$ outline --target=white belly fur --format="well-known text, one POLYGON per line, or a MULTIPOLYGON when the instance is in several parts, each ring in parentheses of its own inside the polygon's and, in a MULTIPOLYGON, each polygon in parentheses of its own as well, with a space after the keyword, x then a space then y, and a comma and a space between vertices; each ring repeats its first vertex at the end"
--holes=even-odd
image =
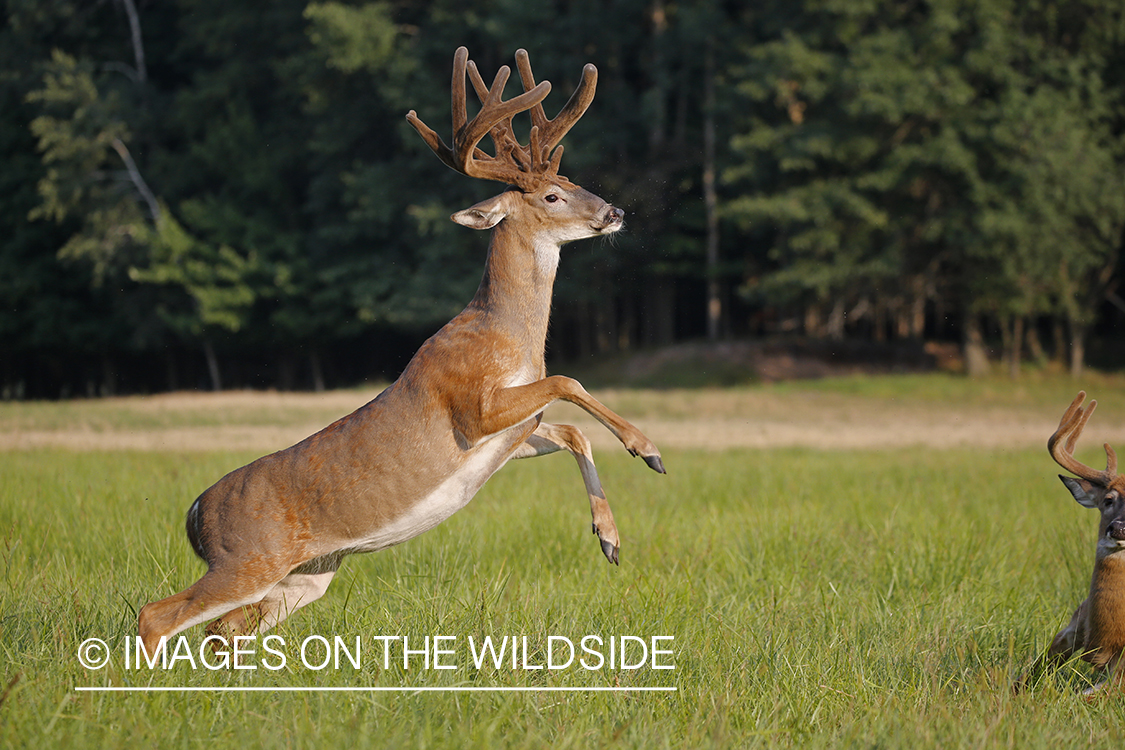
POLYGON ((401 516, 348 547, 351 552, 373 552, 404 542, 436 526, 468 503, 488 478, 506 463, 511 451, 510 440, 504 440, 504 433, 500 433, 475 447, 471 456, 460 468, 447 478, 432 492, 418 502, 401 516))

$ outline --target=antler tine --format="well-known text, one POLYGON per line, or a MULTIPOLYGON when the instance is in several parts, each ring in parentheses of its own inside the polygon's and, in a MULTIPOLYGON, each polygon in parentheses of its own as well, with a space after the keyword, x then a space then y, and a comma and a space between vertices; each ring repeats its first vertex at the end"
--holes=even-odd
POLYGON ((591 63, 584 67, 582 80, 568 102, 553 121, 546 117, 541 103, 552 89, 548 80, 535 84, 526 50, 518 50, 515 56, 525 92, 506 102, 502 98, 504 87, 511 73, 506 65, 499 69, 491 87, 486 87, 475 64, 468 57, 468 50, 461 46, 455 53, 451 88, 453 132, 453 146, 447 146, 438 135, 421 121, 412 109, 407 115, 407 120, 446 165, 467 176, 500 181, 526 189, 533 189, 545 179, 564 180, 558 173, 562 152, 559 142, 584 113, 593 99, 598 71, 591 63), (526 147, 520 145, 512 127, 512 118, 521 111, 529 111, 532 120, 531 143, 526 147), (467 75, 482 103, 480 111, 470 120, 467 113, 465 76, 467 75), (495 156, 490 156, 477 146, 487 133, 495 143, 495 156))
MULTIPOLYGON (((467 103, 465 91, 465 73, 468 60, 468 50, 463 45, 455 51, 451 84, 451 97, 452 129, 455 146, 458 133, 463 129, 467 121, 467 103)), ((415 110, 410 110, 406 116, 407 121, 418 133, 444 164, 457 171, 461 171, 455 158, 454 150, 445 144, 441 137, 418 117, 415 110)))
MULTIPOLYGON (((553 120, 549 120, 546 116, 541 103, 530 110, 533 126, 539 129, 540 153, 533 153, 533 157, 537 163, 546 165, 548 157, 566 134, 583 115, 590 105, 595 95, 597 79, 597 68, 589 63, 584 67, 582 79, 565 106, 553 120)), ((521 48, 514 53, 524 90, 528 90, 536 86, 527 51, 521 48)), ((558 168, 555 162, 555 173, 558 168)))
POLYGON ((487 89, 474 62, 468 60, 465 50, 466 63, 459 77, 462 93, 464 89, 464 74, 467 69, 469 79, 482 103, 481 109, 473 120, 463 124, 454 136, 453 158, 457 164, 454 168, 468 176, 499 181, 528 187, 536 178, 526 170, 528 160, 521 154, 511 126, 511 120, 514 115, 537 105, 546 97, 552 86, 547 81, 506 102, 502 100, 503 91, 510 75, 510 68, 503 66, 498 70, 491 87, 487 89), (476 146, 487 133, 492 135, 496 148, 496 157, 490 157, 476 146))
MULTIPOLYGON (((480 172, 480 163, 492 160, 486 153, 478 149, 477 145, 486 134, 492 134, 497 153, 496 158, 501 158, 506 145, 503 138, 504 126, 506 121, 510 122, 510 117, 495 121, 496 110, 501 101, 501 96, 510 74, 510 69, 503 65, 497 72, 491 88, 486 87, 475 63, 471 60, 466 64, 469 79, 481 103, 481 108, 476 117, 469 123, 462 123, 461 130, 455 130, 454 141, 455 156, 459 163, 459 170, 467 175, 477 177, 491 177, 480 172)), ((463 90, 465 73, 463 69, 459 81, 463 90)))
POLYGON ((1086 396, 1085 391, 1080 391, 1065 412, 1056 431, 1048 440, 1048 450, 1053 459, 1066 470, 1099 486, 1107 486, 1117 477, 1117 461, 1115 453, 1108 443, 1103 445, 1107 455, 1107 467, 1105 471, 1098 471, 1076 460, 1073 455, 1078 439, 1097 406, 1097 401, 1093 400, 1083 409, 1082 404, 1086 396))
POLYGON ((1079 408, 1076 413, 1072 416, 1071 424, 1067 432, 1067 437, 1065 449, 1068 454, 1073 454, 1077 444, 1077 441, 1093 413, 1096 409, 1097 404, 1097 400, 1091 400, 1085 409, 1079 408))
MULTIPOLYGON (((468 60, 468 51, 466 47, 462 46, 455 51, 451 84, 452 131, 455 143, 457 136, 465 126, 467 121, 467 101, 465 89, 465 77, 468 60)), ((474 72, 475 72, 475 65, 471 65, 474 72)))
MULTIPOLYGON (((530 160, 519 146, 512 127, 512 116, 508 116, 493 125, 488 132, 494 142, 496 158, 476 148, 473 154, 475 160, 489 161, 495 159, 509 158, 518 162, 521 169, 525 171, 531 166, 530 160)), ((473 61, 468 61, 468 72, 470 79, 484 110, 485 106, 494 106, 499 99, 510 74, 510 69, 506 66, 502 66, 495 77, 491 89, 486 87, 477 67, 473 61)), ((538 102, 535 106, 542 106, 538 102)))
POLYGON ((551 132, 546 141, 547 149, 554 148, 585 113, 594 99, 597 80, 597 68, 589 63, 584 66, 582 79, 565 106, 550 124, 551 132))
POLYGON ((416 130, 426 143, 446 166, 459 171, 453 157, 453 150, 447 146, 437 133, 430 128, 419 118, 414 110, 410 110, 407 114, 406 119, 416 130))
MULTIPOLYGON (((518 71, 525 91, 530 90, 536 85, 531 68, 527 51, 521 48, 516 51, 515 56, 518 71)), ((541 103, 533 107, 529 112, 533 127, 537 127, 542 133, 549 123, 541 103)))

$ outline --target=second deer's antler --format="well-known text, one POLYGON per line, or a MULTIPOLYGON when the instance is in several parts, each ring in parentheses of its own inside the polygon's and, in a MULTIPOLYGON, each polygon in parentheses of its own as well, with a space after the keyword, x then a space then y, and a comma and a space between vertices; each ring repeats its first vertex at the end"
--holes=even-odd
POLYGON ((523 48, 516 52, 516 59, 525 93, 505 102, 501 98, 511 70, 503 65, 498 71, 491 88, 486 87, 475 64, 469 60, 467 48, 459 47, 454 56, 452 87, 453 147, 447 146, 436 132, 424 124, 412 109, 406 118, 446 166, 468 176, 498 181, 527 190, 533 189, 545 180, 566 180, 557 174, 563 149, 556 147, 568 130, 578 121, 593 99, 596 86, 597 70, 592 64, 585 65, 582 81, 564 108, 554 120, 547 120, 541 103, 552 88, 547 80, 535 85, 527 53, 523 48), (513 116, 529 109, 532 120, 529 145, 523 147, 515 137, 512 125, 513 116), (465 84, 466 72, 483 105, 472 121, 468 120, 465 84), (491 156, 476 147, 486 134, 491 135, 497 155, 491 156))
POLYGON ((1064 414, 1055 433, 1048 439, 1048 449, 1052 457, 1060 466, 1081 478, 1103 487, 1107 486, 1117 477, 1117 457, 1111 446, 1105 442, 1104 447, 1107 457, 1107 468, 1103 471, 1099 471, 1085 465, 1075 459, 1073 454, 1078 438, 1096 407, 1098 401, 1092 400, 1084 410, 1082 404, 1087 394, 1081 390, 1064 414))

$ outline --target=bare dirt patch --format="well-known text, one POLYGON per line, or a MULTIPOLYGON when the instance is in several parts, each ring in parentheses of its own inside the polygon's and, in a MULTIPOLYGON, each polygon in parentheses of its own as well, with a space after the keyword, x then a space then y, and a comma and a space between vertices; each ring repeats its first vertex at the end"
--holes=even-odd
POLYGON ((237 391, 218 393, 178 393, 153 396, 50 403, 0 405, 0 450, 58 447, 76 450, 143 450, 178 451, 239 450, 266 452, 289 446, 363 405, 378 394, 378 389, 359 391, 338 391, 319 394, 237 391))
MULTIPOLYGON (((932 403, 879 403, 873 399, 808 393, 775 393, 748 391, 734 395, 718 392, 689 395, 691 412, 672 416, 656 415, 633 420, 659 446, 720 450, 730 448, 806 447, 818 449, 979 448, 1022 448, 1043 446, 1059 422, 1054 404, 1043 408, 984 408, 932 403)), ((570 409, 565 416, 554 406, 547 419, 564 418, 581 427, 595 445, 603 448, 614 445, 613 437, 583 413, 570 409)), ((1125 442, 1125 428, 1102 423, 1095 439, 1125 442)))
MULTIPOLYGON (((957 447, 1012 448, 1040 447, 1054 428, 1067 401, 1055 398, 1042 403, 974 406, 931 399, 890 399, 811 389, 806 391, 763 388, 664 391, 606 390, 594 394, 639 427, 662 448, 726 449, 740 448, 805 447, 820 449, 892 449, 914 447, 953 448, 957 447)), ((53 403, 0 405, 0 450, 22 450, 51 447, 78 450, 198 451, 216 450, 267 453, 293 444, 374 398, 378 389, 310 394, 268 392, 186 393, 146 397, 53 403)), ((618 449, 616 438, 578 408, 564 404, 550 407, 546 420, 579 425, 600 450, 618 449)), ((1125 445, 1123 421, 1105 417, 1091 430, 1090 444, 1097 448, 1103 440, 1125 445)))

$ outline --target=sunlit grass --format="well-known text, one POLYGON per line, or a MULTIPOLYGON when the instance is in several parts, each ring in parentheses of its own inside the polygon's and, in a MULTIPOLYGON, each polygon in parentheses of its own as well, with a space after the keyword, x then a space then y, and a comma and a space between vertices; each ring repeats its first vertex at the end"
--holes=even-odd
POLYGON ((1040 408, 1061 402, 1065 406, 1080 388, 1085 388, 1109 409, 1125 408, 1125 376, 1090 371, 1078 382, 1052 371, 1028 370, 1017 379, 998 374, 985 378, 971 379, 939 372, 920 374, 875 377, 853 376, 827 379, 810 384, 806 381, 792 381, 773 384, 768 387, 781 394, 805 391, 892 400, 949 403, 958 407, 991 406, 1040 408))
POLYGON ((944 373, 915 374, 874 377, 852 376, 810 381, 790 381, 733 388, 645 389, 609 389, 598 393, 607 404, 634 417, 695 418, 701 416, 718 416, 729 418, 791 412, 799 416, 810 410, 843 407, 880 414, 911 409, 924 410, 943 409, 948 406, 961 410, 1003 410, 1014 413, 1060 414, 1079 389, 1086 389, 1101 404, 1099 413, 1125 414, 1125 376, 1092 373, 1077 382, 1067 377, 1032 371, 1017 380, 998 376, 973 380, 944 373))
POLYGON ((0 451, 0 691, 19 675, 0 707, 0 747, 309 747, 373 745, 385 747, 841 747, 1119 747, 1125 736, 1125 698, 1088 705, 1076 695, 1091 675, 1080 661, 1050 676, 1027 695, 1012 696, 1009 683, 1066 620, 1088 587, 1095 520, 1066 495, 1044 450, 883 451, 666 451, 667 476, 659 476, 621 452, 600 451, 599 468, 623 537, 621 567, 607 566, 589 529, 588 509, 575 466, 565 455, 511 463, 469 505, 440 527, 396 549, 347 559, 327 596, 276 629, 289 645, 313 635, 497 636, 526 634, 533 645, 553 635, 674 635, 675 671, 567 670, 386 668, 372 650, 359 670, 193 670, 182 664, 172 671, 84 670, 76 659, 77 644, 94 635, 115 644, 134 632, 137 607, 185 587, 204 571, 183 537, 183 513, 197 493, 256 453, 0 451), (676 686, 678 693, 370 694, 213 693, 79 694, 74 687, 108 684, 210 686, 591 685, 676 686))

